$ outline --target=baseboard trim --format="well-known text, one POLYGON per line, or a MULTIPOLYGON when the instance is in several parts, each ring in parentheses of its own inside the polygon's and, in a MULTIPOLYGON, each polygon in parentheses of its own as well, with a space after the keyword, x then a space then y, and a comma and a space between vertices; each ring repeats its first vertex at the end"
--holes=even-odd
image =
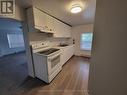
POLYGON ((91 59, 91 56, 79 56, 81 57, 88 58, 86 59, 91 59))

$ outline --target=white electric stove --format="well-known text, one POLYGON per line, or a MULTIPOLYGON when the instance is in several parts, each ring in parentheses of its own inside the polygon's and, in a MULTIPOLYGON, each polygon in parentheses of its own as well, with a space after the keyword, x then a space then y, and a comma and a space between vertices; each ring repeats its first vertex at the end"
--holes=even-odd
POLYGON ((60 49, 52 48, 48 46, 43 43, 36 43, 38 44, 34 44, 32 45, 33 57, 35 72, 35 76, 40 79, 47 83, 50 83, 62 69, 60 58, 60 53, 61 55, 60 49))

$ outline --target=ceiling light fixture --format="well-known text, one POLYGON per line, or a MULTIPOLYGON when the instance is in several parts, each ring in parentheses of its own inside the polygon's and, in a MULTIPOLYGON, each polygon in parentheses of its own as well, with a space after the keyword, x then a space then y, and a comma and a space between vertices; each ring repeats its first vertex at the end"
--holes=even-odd
POLYGON ((71 13, 78 13, 82 11, 82 8, 78 5, 73 5, 71 9, 71 13))

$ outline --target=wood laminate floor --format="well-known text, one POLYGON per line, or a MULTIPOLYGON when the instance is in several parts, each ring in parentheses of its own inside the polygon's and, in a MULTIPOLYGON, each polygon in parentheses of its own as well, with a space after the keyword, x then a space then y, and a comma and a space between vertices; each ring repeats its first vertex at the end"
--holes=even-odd
POLYGON ((20 53, 20 54, 13 55, 2 58, 0 58, 0 95, 87 95, 86 93, 88 81, 89 67, 89 60, 82 57, 72 57, 63 67, 62 71, 58 74, 50 84, 47 84, 40 80, 36 78, 34 79, 30 77, 27 76, 28 71, 27 70, 26 58, 24 53, 20 53))

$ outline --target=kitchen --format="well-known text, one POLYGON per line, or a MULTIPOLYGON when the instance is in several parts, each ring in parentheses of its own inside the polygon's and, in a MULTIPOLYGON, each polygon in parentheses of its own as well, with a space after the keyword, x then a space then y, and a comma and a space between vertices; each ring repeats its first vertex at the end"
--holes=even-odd
POLYGON ((48 93, 56 94, 57 93, 62 93, 66 94, 70 93, 87 94, 88 79, 89 73, 89 68, 91 53, 92 38, 91 34, 93 34, 94 20, 96 1, 97 0, 84 1, 86 0, 73 1, 75 0, 67 1, 63 1, 59 2, 55 0, 53 6, 51 0, 46 1, 42 0, 43 1, 38 1, 31 4, 26 2, 26 4, 24 4, 21 0, 20 3, 23 8, 24 8, 25 20, 22 21, 23 26, 22 28, 24 32, 24 39, 25 43, 28 68, 28 78, 23 78, 25 79, 23 83, 23 89, 28 89, 32 84, 31 90, 26 92, 22 91, 22 89, 18 92, 16 93, 20 93, 24 94, 28 93, 36 94, 34 91, 36 86, 39 87, 40 92, 37 93, 43 94, 45 93, 48 95, 48 93), (60 4, 56 9, 60 9, 59 8, 62 3, 62 8, 66 9, 65 6, 69 6, 69 9, 67 11, 63 11, 64 13, 60 15, 61 11, 62 11, 61 8, 58 12, 52 13, 51 14, 52 8, 52 6, 54 7, 58 4, 60 4), (79 12, 75 13, 75 8, 79 8, 79 12), (84 19, 84 13, 86 9, 86 16, 84 19), (84 43, 84 38, 89 40, 85 42, 84 43), (87 42, 89 43, 89 45, 83 44, 87 42), (52 5, 51 7, 47 7, 47 5, 51 5, 50 4, 52 5), (91 18, 90 20, 86 21, 85 20, 89 18, 91 18), (44 9, 40 7, 44 5, 44 9), (58 13, 56 17, 54 13, 58 13), (91 16, 87 18, 87 15, 91 15, 91 16), (42 5, 37 4, 40 2, 41 4, 42 5), (48 11, 44 10, 48 8, 48 11), (89 11, 90 8, 93 11, 89 11), (59 16, 63 17, 59 19, 59 16), (40 85, 40 87, 38 86, 36 85, 40 85), (89 5, 86 4, 88 3, 89 5), (70 7, 71 4, 71 9, 70 7), (82 47, 81 45, 82 42, 82 47), (51 85, 51 90, 50 88, 51 85))
MULTIPOLYGON (((27 14, 29 30, 29 35, 30 45, 32 45, 33 52, 38 53, 39 51, 42 52, 43 50, 47 50, 48 53, 48 48, 50 52, 51 48, 53 50, 55 50, 55 48, 59 48, 57 49, 60 50, 58 53, 54 54, 46 59, 48 60, 47 61, 51 60, 56 59, 56 61, 59 60, 57 64, 56 62, 55 64, 54 62, 54 69, 53 67, 54 71, 57 67, 55 67, 55 65, 57 66, 58 63, 58 66, 59 64, 59 69, 55 75, 51 75, 55 77, 59 72, 64 64, 74 55, 74 45, 69 44, 69 41, 71 37, 71 27, 50 16, 44 13, 38 9, 36 8, 28 8, 27 10, 27 14), (53 40, 57 40, 59 42, 54 41, 53 43, 53 40), (52 59, 50 57, 54 57, 52 59), (61 51, 61 55, 60 53, 61 51), (34 14, 31 14, 32 13, 34 14), (45 22, 42 22, 43 21, 45 22), (56 58, 57 57, 59 58, 56 58)), ((39 76, 39 73, 43 71, 38 71, 39 69, 37 68, 41 66, 37 66, 36 68, 36 64, 40 64, 38 63, 39 59, 35 59, 34 53, 33 56, 33 60, 35 64, 34 63, 35 69, 35 76, 36 74, 36 69, 38 73, 37 75, 39 76)), ((53 63, 49 63, 49 66, 47 66, 51 69, 50 65, 53 65, 53 63)), ((45 62, 40 63, 41 64, 45 62)), ((53 52, 55 53, 55 51, 53 52)), ((55 62, 55 60, 53 61, 55 62)))
POLYGON ((0 95, 127 95, 127 86, 126 84, 127 78, 126 74, 127 70, 127 43, 126 45, 127 37, 127 15, 126 11, 127 7, 127 3, 126 0, 60 0, 0 0, 0 54, 0 95), (25 47, 25 52, 20 52, 16 50, 20 48, 24 49, 25 47), (95 8, 96 10, 96 16, 95 13, 95 8))
MULTIPOLYGON (((73 60, 74 57, 73 57, 76 53, 75 47, 80 46, 80 43, 77 44, 77 37, 74 35, 78 32, 76 31, 77 27, 74 27, 74 28, 70 25, 49 14, 42 10, 36 7, 32 7, 34 6, 27 8, 26 10, 28 26, 29 33, 28 31, 29 42, 31 54, 31 60, 29 64, 31 64, 31 66, 28 66, 29 70, 29 75, 33 77, 37 78, 47 83, 52 84, 59 75, 68 64, 69 66, 69 61, 73 60), (75 31, 72 33, 72 30, 76 30, 75 31), (73 34, 74 32, 76 33, 74 34, 73 34)), ((78 72, 83 73, 79 70, 83 70, 84 74, 86 73, 86 75, 80 75, 80 77, 86 77, 84 78, 86 79, 82 78, 82 82, 86 82, 85 86, 82 88, 79 87, 81 91, 80 90, 79 94, 83 93, 87 93, 87 85, 89 65, 87 62, 91 55, 90 51, 91 51, 91 46, 88 45, 90 49, 90 50, 87 50, 86 48, 86 55, 83 53, 78 53, 77 56, 82 56, 80 61, 82 60, 87 60, 82 65, 85 69, 81 68, 77 70, 78 72), (85 58, 83 59, 83 57, 87 57, 85 58)), ((92 33, 93 29, 93 24, 89 24, 87 25, 80 25, 80 31, 82 31, 82 32, 79 36, 80 39, 79 40, 80 42, 81 36, 86 30, 86 34, 92 33)), ((58 89, 56 89, 52 91, 55 93, 56 93, 58 89)), ((77 92, 78 90, 79 89, 75 89, 74 92, 77 92)), ((69 82, 72 78, 72 76, 71 79, 68 79, 69 82)), ((64 91, 60 89, 60 90, 60 92, 64 91)), ((92 39, 90 43, 92 44, 92 39)), ((83 51, 85 50, 81 50, 81 52, 83 51)), ((70 92, 73 90, 69 90, 70 92)), ((71 69, 73 68, 68 67, 71 69)))

